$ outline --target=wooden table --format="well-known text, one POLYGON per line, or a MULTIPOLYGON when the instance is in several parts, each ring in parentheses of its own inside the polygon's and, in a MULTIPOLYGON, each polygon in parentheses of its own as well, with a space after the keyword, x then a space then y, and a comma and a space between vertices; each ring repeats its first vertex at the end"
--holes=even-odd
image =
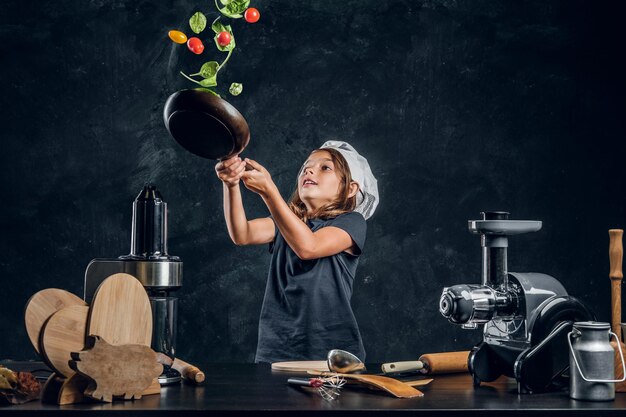
MULTIPOLYGON (((268 365, 241 364, 208 364, 201 367, 207 375, 207 381, 199 387, 182 384, 162 388, 161 395, 148 396, 136 401, 116 401, 111 404, 98 403, 63 406, 46 405, 36 402, 0 408, 2 416, 23 415, 37 413, 41 415, 78 415, 82 414, 123 416, 130 415, 180 415, 184 416, 207 415, 285 415, 294 416, 319 414, 327 416, 336 415, 384 415, 410 413, 422 416, 431 415, 495 416, 499 415, 536 416, 540 415, 595 416, 626 415, 626 394, 616 394, 616 400, 609 402, 586 402, 571 400, 566 391, 528 395, 517 395, 515 380, 502 378, 494 383, 474 388, 469 375, 438 375, 430 385, 421 388, 425 397, 412 399, 396 399, 382 392, 346 386, 337 400, 329 402, 321 398, 313 389, 287 385, 287 378, 301 374, 272 372, 268 365)), ((377 369, 374 364, 368 369, 377 369)))

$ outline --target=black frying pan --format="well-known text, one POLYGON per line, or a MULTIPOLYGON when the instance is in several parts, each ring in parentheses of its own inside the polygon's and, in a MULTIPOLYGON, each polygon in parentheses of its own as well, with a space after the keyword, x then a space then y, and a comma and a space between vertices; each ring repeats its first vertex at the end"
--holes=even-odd
POLYGON ((246 121, 236 108, 221 98, 209 92, 195 89, 177 91, 167 99, 164 109, 164 123, 173 138, 187 151, 204 158, 216 160, 223 160, 240 153, 248 144, 250 137, 249 127, 246 121))

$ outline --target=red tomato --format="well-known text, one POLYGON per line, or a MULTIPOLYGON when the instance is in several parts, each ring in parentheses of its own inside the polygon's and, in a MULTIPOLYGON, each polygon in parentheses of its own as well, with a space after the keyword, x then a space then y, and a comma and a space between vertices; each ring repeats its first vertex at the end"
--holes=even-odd
POLYGON ((259 11, 255 8, 249 8, 245 11, 244 16, 245 20, 249 23, 255 23, 260 19, 260 15, 259 11))
POLYGON ((188 39, 187 44, 188 49, 195 54, 200 54, 204 51, 204 46, 202 42, 199 38, 195 37, 192 37, 188 39))
POLYGON ((229 32, 227 31, 223 31, 219 33, 217 37, 217 41, 220 46, 225 47, 229 45, 231 41, 231 36, 229 32))

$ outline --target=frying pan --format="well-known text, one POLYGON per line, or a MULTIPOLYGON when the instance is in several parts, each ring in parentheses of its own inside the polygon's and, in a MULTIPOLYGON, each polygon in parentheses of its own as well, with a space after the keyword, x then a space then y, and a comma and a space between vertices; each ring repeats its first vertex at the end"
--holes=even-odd
POLYGON ((246 121, 236 108, 224 100, 212 93, 201 89, 188 89, 175 92, 167 100, 164 107, 164 123, 173 138, 186 150, 200 157, 215 160, 223 160, 240 153, 248 144, 250 137, 249 127, 246 121))

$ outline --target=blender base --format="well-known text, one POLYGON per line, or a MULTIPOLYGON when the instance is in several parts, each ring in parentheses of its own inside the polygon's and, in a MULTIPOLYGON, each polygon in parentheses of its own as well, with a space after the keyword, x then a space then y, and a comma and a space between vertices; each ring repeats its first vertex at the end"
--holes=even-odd
POLYGON ((159 382, 161 386, 171 385, 177 383, 179 383, 182 379, 181 375, 176 369, 172 368, 166 366, 163 373, 158 377, 159 382))

